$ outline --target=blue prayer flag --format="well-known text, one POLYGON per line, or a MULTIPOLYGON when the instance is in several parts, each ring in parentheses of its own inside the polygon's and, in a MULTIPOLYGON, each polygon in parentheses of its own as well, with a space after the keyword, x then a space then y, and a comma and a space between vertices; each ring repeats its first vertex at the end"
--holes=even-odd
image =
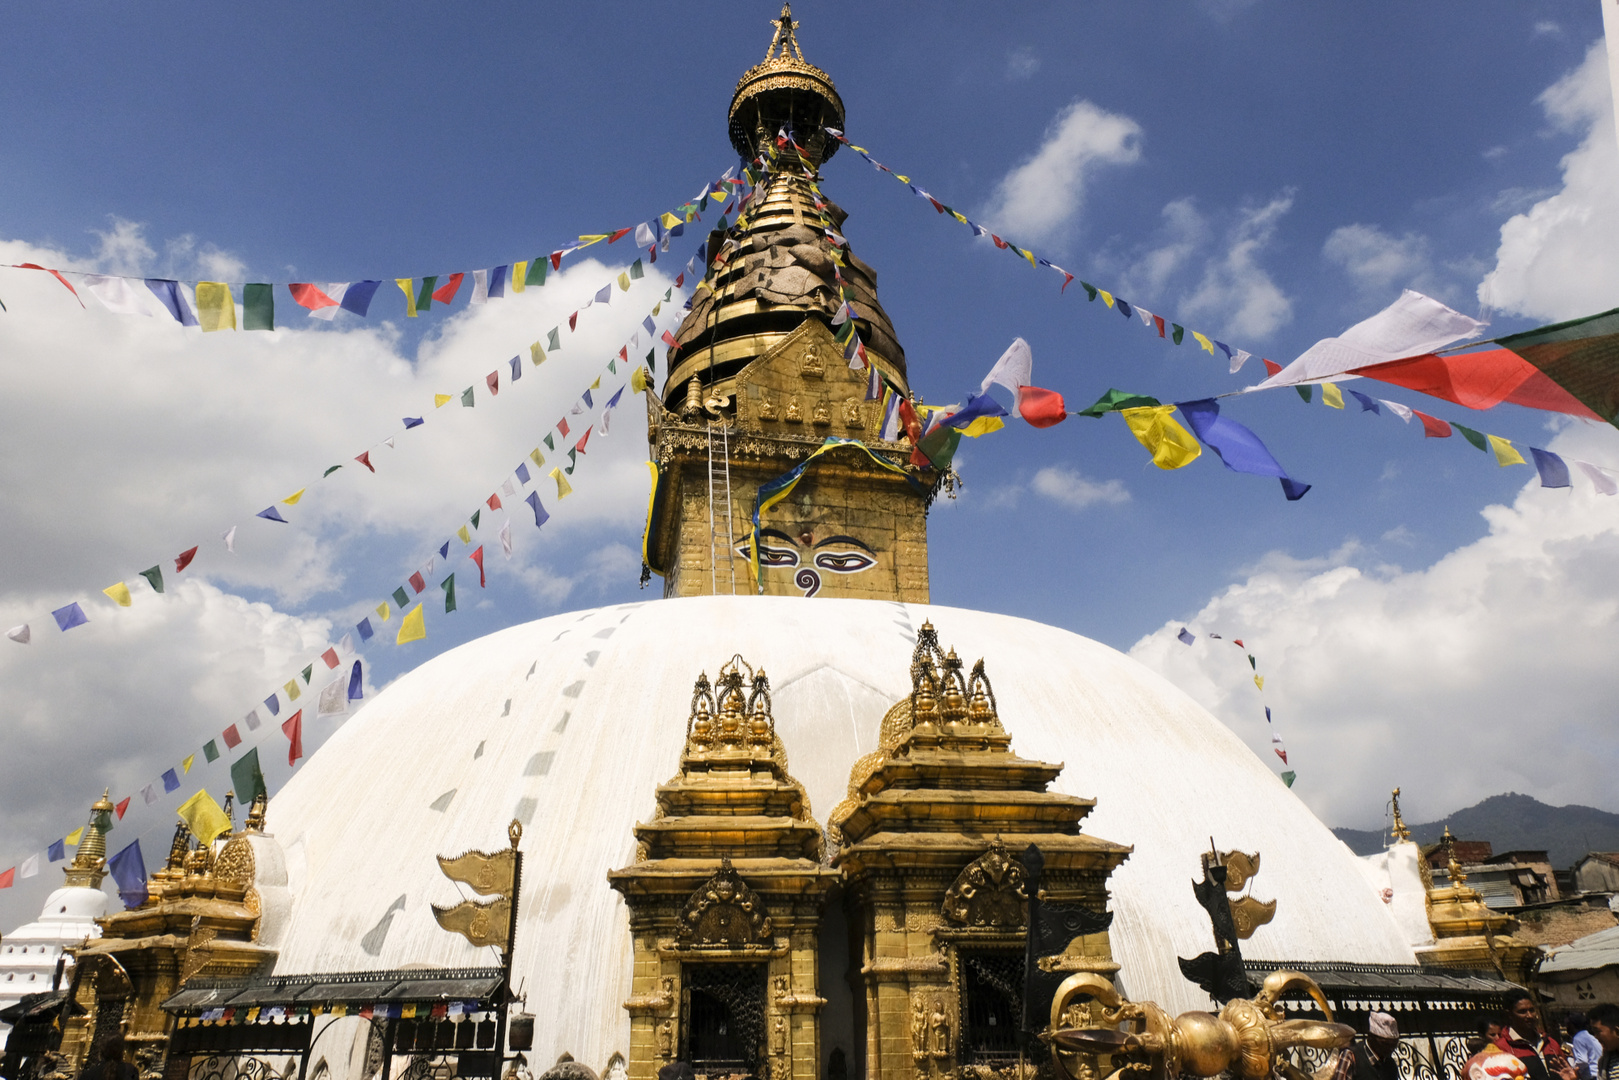
POLYGON ((509 270, 509 265, 502 265, 494 268, 491 272, 488 287, 488 298, 500 298, 504 296, 506 278, 509 270))
POLYGON ((362 641, 368 640, 373 636, 374 632, 368 617, 361 620, 355 627, 358 632, 362 641))
POLYGON ((107 867, 118 886, 118 891, 127 908, 135 908, 146 902, 148 895, 146 883, 147 876, 138 838, 107 860, 107 867))
POLYGON ((440 557, 447 559, 449 546, 449 542, 447 539, 439 550, 440 557))
POLYGON ((1006 410, 987 393, 972 396, 962 409, 941 422, 939 427, 964 429, 979 417, 1001 417, 1007 415, 1006 410))
POLYGON ((515 474, 521 483, 526 484, 530 482, 530 477, 526 463, 521 463, 516 467, 515 474))
POLYGON ((286 523, 286 519, 280 514, 274 505, 254 515, 268 520, 277 522, 286 523))
POLYGON ((542 505, 537 492, 531 492, 525 500, 534 509, 536 528, 541 527, 547 521, 549 516, 542 505))
POLYGON ((82 610, 78 602, 74 602, 64 607, 54 610, 52 614, 58 625, 60 630, 64 631, 87 623, 89 620, 82 610))
POLYGON ((521 378, 522 371, 520 357, 514 356, 509 362, 512 371, 511 378, 513 382, 521 378))
POLYGON ((408 430, 417 426, 421 426, 424 422, 423 418, 417 418, 405 417, 403 420, 404 428, 408 430))
POLYGON ((348 700, 361 700, 363 696, 363 679, 362 662, 357 659, 353 662, 347 694, 348 700))
POLYGON ((1195 636, 1186 628, 1182 627, 1176 637, 1184 644, 1188 646, 1192 645, 1195 640, 1195 636))
POLYGON ((1272 720, 1270 707, 1266 706, 1265 711, 1267 722, 1269 724, 1272 720))
POLYGON ((161 778, 164 786, 165 793, 173 792, 179 788, 180 783, 175 769, 171 768, 163 773, 161 778))
POLYGON ((381 282, 377 280, 367 280, 351 283, 348 287, 340 304, 340 308, 364 317, 368 314, 368 308, 381 282))
POLYGON ((642 325, 649 335, 654 335, 656 331, 654 320, 649 314, 643 320, 642 325))
POLYGON ((590 391, 588 388, 583 392, 582 399, 587 410, 594 407, 590 391))
MULTIPOLYGON (((624 391, 624 387, 621 386, 612 396, 608 401, 606 407, 612 408, 617 406, 624 391)), ((521 471, 522 466, 518 467, 521 471)))
POLYGON ((611 284, 603 286, 601 290, 596 293, 593 299, 597 303, 610 303, 611 295, 611 284))
POLYGON ((1197 401, 1177 403, 1199 440, 1215 451, 1230 470, 1280 479, 1287 499, 1294 502, 1303 496, 1310 486, 1292 479, 1253 432, 1241 424, 1221 416, 1218 403, 1211 398, 1197 401))
POLYGON ((1350 390, 1349 392, 1360 404, 1363 412, 1368 411, 1381 415, 1381 408, 1376 400, 1358 391, 1350 390))
POLYGON ((1218 341, 1213 341, 1213 344, 1224 352, 1229 362, 1233 355, 1233 350, 1227 345, 1218 341))
POLYGON ((277 695, 273 694, 265 699, 265 704, 272 717, 278 715, 279 711, 279 699, 277 695))
POLYGON ((49 862, 62 861, 65 857, 65 839, 59 839, 49 845, 47 853, 49 862))
POLYGON ((1115 306, 1127 319, 1133 317, 1133 312, 1130 305, 1126 301, 1121 298, 1115 297, 1115 306))
POLYGON ((167 279, 146 279, 145 284, 163 305, 168 312, 183 326, 199 326, 198 320, 185 293, 176 281, 167 279))
POLYGON ((1541 481, 1541 486, 1546 488, 1571 487, 1570 474, 1565 462, 1555 453, 1531 447, 1531 453, 1541 481))

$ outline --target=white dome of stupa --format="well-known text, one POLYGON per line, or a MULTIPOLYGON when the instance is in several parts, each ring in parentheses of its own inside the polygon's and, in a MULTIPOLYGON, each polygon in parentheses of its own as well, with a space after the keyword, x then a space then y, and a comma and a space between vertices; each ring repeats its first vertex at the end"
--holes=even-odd
MULTIPOLYGON (((37 919, 6 934, 0 941, 0 1009, 10 1007, 26 996, 50 991, 56 976, 56 964, 63 959, 63 948, 100 935, 100 929, 94 920, 109 913, 110 897, 100 889, 83 886, 65 886, 54 891, 48 896, 37 919)), ((62 986, 69 983, 72 970, 71 956, 63 964, 62 986)), ((4 1046, 10 1032, 10 1025, 0 1023, 0 1047, 4 1046)))
MULTIPOLYGON (((402 676, 331 737, 271 802, 267 823, 285 849, 294 907, 276 968, 278 974, 408 967, 495 966, 499 959, 436 925, 429 904, 454 905, 464 894, 439 872, 434 855, 503 848, 510 819, 523 821, 525 862, 514 976, 538 1018, 533 1060, 546 1063, 565 1051, 598 1066, 628 1048, 631 942, 624 903, 606 875, 634 861, 633 825, 653 816, 655 787, 677 773, 695 679, 738 654, 770 675, 777 731, 819 823, 845 795, 851 764, 876 748, 883 713, 908 692, 916 630, 928 620, 968 664, 983 656, 1015 753, 1067 765, 1053 788, 1098 801, 1083 831, 1135 849, 1111 878, 1112 948, 1126 992, 1176 1011, 1209 1005, 1175 963, 1213 948, 1211 928, 1190 887, 1211 836, 1221 848, 1262 853, 1252 895, 1277 902, 1275 918, 1242 946, 1249 959, 1413 964, 1413 950, 1350 852, 1231 731, 1165 679, 1111 648, 1066 631, 1018 618, 946 607, 847 599, 768 597, 702 597, 623 605, 545 618, 467 643, 402 676)), ((831 972, 824 947, 820 994, 846 994, 841 968, 831 972)), ((828 1015, 827 1044, 840 1039, 828 1015)))

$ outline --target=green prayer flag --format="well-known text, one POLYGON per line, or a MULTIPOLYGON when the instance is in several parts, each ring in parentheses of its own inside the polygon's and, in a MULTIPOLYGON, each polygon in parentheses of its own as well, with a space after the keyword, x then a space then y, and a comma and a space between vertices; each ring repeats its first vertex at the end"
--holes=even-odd
POLYGON ((1290 770, 1280 773, 1281 777, 1287 787, 1291 788, 1296 778, 1296 773, 1290 770))
POLYGON ((1619 423, 1619 339, 1619 308, 1609 311, 1500 338, 1497 342, 1522 357, 1598 415, 1613 423, 1619 423))
POLYGON ((535 257, 530 263, 526 275, 524 284, 541 286, 545 284, 548 262, 545 255, 535 257))
POLYGON ((393 592, 392 597, 400 609, 403 610, 408 606, 409 600, 408 596, 403 587, 399 587, 393 592))
POLYGON ((340 465, 333 465, 325 470, 323 474, 323 478, 328 477, 334 472, 343 467, 340 465))
POLYGON ((708 197, 706 193, 699 201, 698 206, 698 211, 706 210, 708 202, 708 197))
POLYGON ((644 271, 641 258, 639 258, 629 267, 629 275, 631 279, 640 279, 644 277, 644 271))
POLYGON ((301 674, 306 685, 308 685, 312 677, 313 665, 312 663, 303 669, 301 674))
POLYGON ((162 594, 164 591, 164 585, 160 566, 155 566, 147 570, 141 571, 140 575, 146 579, 156 593, 162 594))
POLYGON ((481 509, 474 511, 470 520, 473 528, 475 529, 479 528, 481 509))
POLYGON ((548 347, 549 351, 555 351, 560 350, 559 327, 554 327, 549 331, 548 338, 548 347))
POLYGON ((202 749, 206 759, 210 763, 217 760, 220 756, 215 739, 211 740, 206 743, 202 749))
POLYGON ((1481 451, 1488 451, 1488 445, 1485 437, 1482 433, 1453 422, 1452 427, 1459 432, 1473 445, 1481 451))
POLYGON ((663 301, 667 303, 670 299, 672 294, 672 285, 666 292, 663 301))
POLYGON ((548 433, 543 440, 548 448, 554 450, 553 434, 548 433))
POLYGON ((570 465, 563 470, 568 475, 572 475, 577 463, 576 457, 577 453, 577 447, 571 449, 568 453, 570 461, 570 465))
POLYGON ((616 358, 609 360, 608 368, 609 372, 616 374, 616 358))
POLYGON ((445 613, 450 613, 456 610, 455 591, 455 575, 452 573, 441 585, 445 592, 445 613))
POLYGON ((1182 343, 1185 331, 1183 327, 1178 324, 1171 324, 1173 329, 1172 337, 1175 344, 1179 345, 1182 343))
POLYGON ((728 232, 728 222, 726 217, 722 214, 716 226, 716 230, 722 233, 728 232))
POLYGON ((655 348, 649 351, 645 359, 645 363, 649 371, 654 370, 654 366, 655 348))
POLYGON ((1111 389, 1092 405, 1076 415, 1099 418, 1110 412, 1127 408, 1152 407, 1162 404, 1157 399, 1149 396, 1131 394, 1115 389, 1111 389))
POLYGON ((231 767, 231 776, 238 806, 250 807, 260 793, 267 793, 258 759, 257 747, 254 747, 235 761, 231 767))
POLYGON ((1304 402, 1308 404, 1312 401, 1312 387, 1308 385, 1296 385, 1295 389, 1304 402))
POLYGON ((959 445, 963 434, 959 428, 936 427, 918 444, 918 448, 931 462, 934 468, 941 471, 948 468, 959 445))
POLYGON ((474 388, 469 386, 461 396, 461 403, 463 407, 474 407, 474 388))
POLYGON ((433 292, 437 279, 436 275, 424 277, 416 302, 416 306, 418 313, 430 309, 433 297, 433 292))
POLYGON ((244 331, 274 330, 274 307, 273 284, 249 283, 243 286, 244 319, 243 324, 244 331))
POLYGON ((1096 301, 1098 293, 1097 288, 1082 280, 1079 283, 1086 292, 1088 296, 1088 301, 1096 301))

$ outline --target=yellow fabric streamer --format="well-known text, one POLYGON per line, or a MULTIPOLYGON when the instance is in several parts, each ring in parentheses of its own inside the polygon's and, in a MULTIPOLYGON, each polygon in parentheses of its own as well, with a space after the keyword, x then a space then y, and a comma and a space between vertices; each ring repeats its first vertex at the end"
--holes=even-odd
POLYGON ((680 218, 671 212, 666 212, 660 219, 661 223, 667 228, 671 228, 682 223, 680 218))
POLYGON ((556 480, 558 488, 558 498, 560 500, 573 492, 571 486, 559 467, 554 467, 549 474, 556 480))
POLYGON ((621 272, 617 279, 617 283, 622 291, 627 291, 630 287, 630 279, 627 272, 621 272))
POLYGON ((1344 408, 1344 401, 1341 391, 1335 383, 1329 382, 1320 383, 1322 394, 1323 404, 1340 410, 1344 408))
POLYGON ((1173 404, 1119 410, 1131 432, 1152 454, 1153 464, 1165 470, 1181 468, 1197 459, 1201 453, 1200 445, 1193 436, 1172 418, 1173 404))
POLYGON ((410 611, 403 619, 396 638, 396 644, 402 644, 412 641, 420 640, 426 638, 425 619, 422 605, 418 604, 416 608, 410 611))
POLYGON ((456 536, 465 544, 470 544, 470 534, 466 525, 462 525, 457 531, 456 536))
POLYGON ((654 305, 651 313, 654 317, 658 316, 661 310, 661 305, 662 301, 660 301, 654 305))
POLYGON ((1492 435, 1486 435, 1486 438, 1500 467, 1516 464, 1526 464, 1525 460, 1515 448, 1507 439, 1492 435))
POLYGON ((182 775, 188 774, 195 760, 195 753, 183 759, 182 764, 182 775))
POLYGON ((538 366, 546 360, 546 355, 540 341, 535 341, 530 345, 531 359, 532 366, 538 366))
POLYGON ((391 615, 391 608, 388 602, 384 601, 375 609, 381 621, 385 622, 388 621, 391 615))
POLYGON ((658 482, 658 467, 655 461, 649 460, 647 462, 651 477, 646 517, 646 526, 643 530, 643 540, 642 545, 643 563, 660 576, 667 576, 652 567, 649 551, 649 546, 652 534, 652 516, 657 494, 658 482))
POLYGON ((282 500, 285 505, 296 505, 300 500, 307 489, 299 489, 298 491, 283 500, 282 500))
POLYGON ((407 316, 412 318, 417 317, 416 297, 413 288, 413 278, 396 278, 396 283, 404 294, 407 301, 407 316))
POLYGON ((1114 304, 1114 296, 1106 290, 1098 289, 1098 294, 1103 300, 1105 305, 1111 309, 1114 304))
POLYGON ((200 328, 204 333, 228 329, 233 330, 237 327, 234 302, 229 285, 221 282, 198 282, 196 288, 197 312, 200 328))
POLYGON ((521 261, 513 264, 510 284, 513 292, 519 293, 525 290, 526 283, 525 278, 528 265, 528 261, 521 261))
POLYGON ((446 404, 454 400, 454 395, 439 394, 435 393, 434 396, 435 408, 442 407, 446 404))
POLYGON ((1264 687, 1264 676, 1253 675, 1253 677, 1256 687, 1262 691, 1264 687))
POLYGON ((951 209, 949 212, 957 221, 963 224, 970 224, 970 222, 960 213, 951 209))
POLYGON ((910 182, 910 178, 906 176, 899 174, 895 173, 896 178, 900 181, 907 184, 910 182))
POLYGON ((1029 263, 1033 267, 1038 268, 1037 260, 1033 252, 1026 249, 1017 249, 1020 253, 1029 263))
POLYGON ((301 695, 295 679, 284 684, 284 690, 290 700, 296 700, 301 695))
POLYGON ((65 845, 77 847, 81 842, 85 827, 82 826, 65 837, 65 845))
POLYGON ((1002 418, 989 416, 982 416, 973 420, 965 428, 961 429, 964 436, 976 438, 989 433, 1000 430, 1005 426, 1002 418))
POLYGON ((125 583, 120 582, 103 590, 104 594, 120 606, 125 607, 130 607, 132 603, 131 593, 125 583))
POLYGON ((631 373, 630 382, 630 386, 633 393, 641 393, 648 389, 649 383, 646 371, 644 367, 637 366, 631 373))
POLYGON ((599 375, 591 385, 590 389, 599 389, 601 384, 601 378, 599 375))
POLYGON ((545 458, 539 448, 537 447, 530 452, 529 456, 534 462, 537 468, 543 466, 545 458))
POLYGON ((1209 338, 1196 331, 1192 331, 1192 335, 1202 348, 1211 354, 1214 354, 1214 347, 1209 338))
POLYGON ((581 242, 581 247, 587 247, 603 240, 607 239, 610 234, 585 234, 578 237, 581 242))
POLYGON ((231 831, 231 822, 220 807, 204 788, 178 806, 178 814, 201 844, 207 845, 220 835, 231 831))

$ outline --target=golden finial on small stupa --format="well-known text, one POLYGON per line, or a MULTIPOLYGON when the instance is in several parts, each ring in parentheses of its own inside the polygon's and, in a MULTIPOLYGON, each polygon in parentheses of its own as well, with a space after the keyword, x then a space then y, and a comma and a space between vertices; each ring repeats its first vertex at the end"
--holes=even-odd
POLYGON ((1467 878, 1456 857, 1455 848, 1455 839, 1446 824, 1441 842, 1447 854, 1448 864, 1448 876, 1453 887, 1458 887, 1466 883, 1467 878))
POLYGON ((111 829, 111 817, 116 807, 110 799, 110 789, 104 789, 103 795, 91 806, 89 820, 82 832, 76 855, 71 863, 64 870, 67 885, 99 888, 106 874, 105 863, 106 850, 105 833, 111 829))
POLYGON ((253 801, 244 826, 245 831, 263 833, 265 824, 265 816, 267 808, 267 795, 261 787, 253 801))
POLYGON ((773 37, 764 59, 768 61, 777 55, 787 56, 789 47, 798 60, 803 61, 803 56, 794 32, 800 24, 791 17, 790 2, 784 2, 781 14, 770 23, 776 28, 773 37))
POLYGON ((1392 806, 1392 836, 1396 842, 1405 842, 1410 840, 1410 833, 1401 816, 1399 801, 1401 789, 1397 787, 1393 790, 1391 798, 1392 806))

